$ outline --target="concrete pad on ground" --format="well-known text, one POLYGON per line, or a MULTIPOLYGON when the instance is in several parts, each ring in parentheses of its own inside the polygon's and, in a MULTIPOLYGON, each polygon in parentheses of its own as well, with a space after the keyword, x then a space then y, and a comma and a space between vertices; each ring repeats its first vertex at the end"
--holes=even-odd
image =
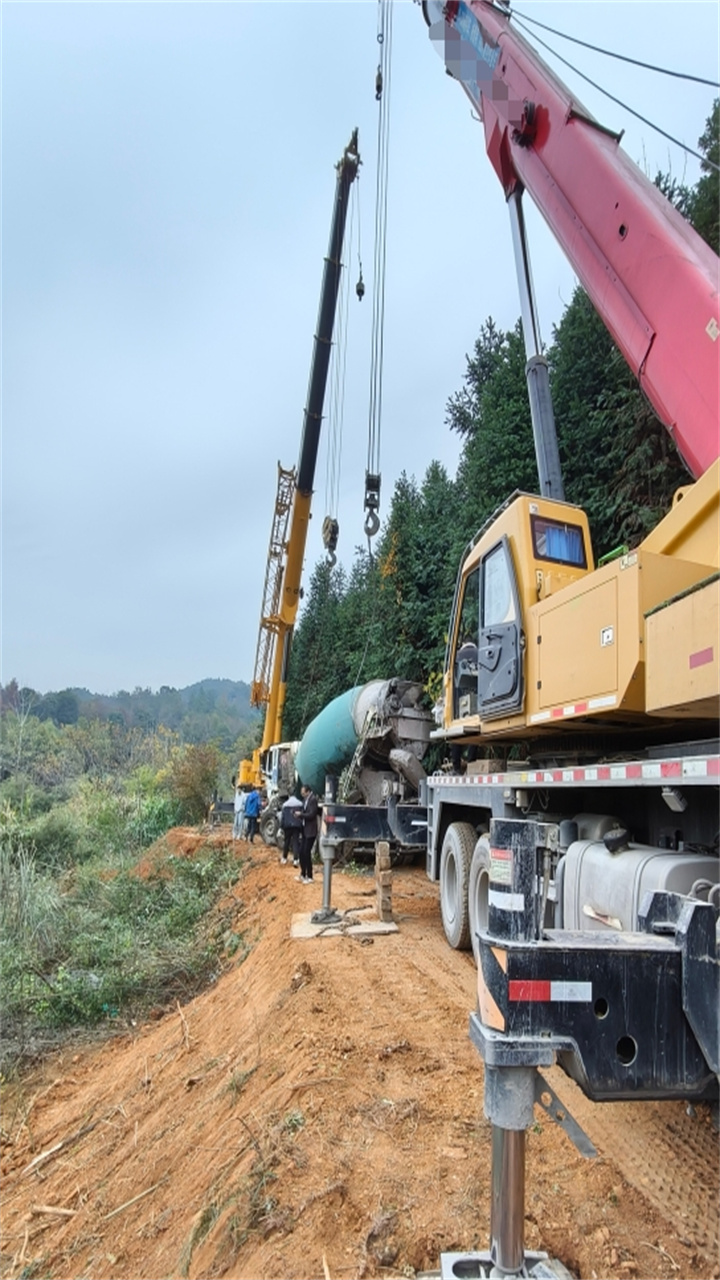
POLYGON ((365 920, 352 923, 344 920, 337 924, 331 925, 315 924, 311 922, 311 913, 297 913, 292 916, 290 936, 294 938, 329 937, 335 937, 345 935, 358 937, 389 934, 398 932, 398 926, 393 922, 385 922, 377 920, 365 920))

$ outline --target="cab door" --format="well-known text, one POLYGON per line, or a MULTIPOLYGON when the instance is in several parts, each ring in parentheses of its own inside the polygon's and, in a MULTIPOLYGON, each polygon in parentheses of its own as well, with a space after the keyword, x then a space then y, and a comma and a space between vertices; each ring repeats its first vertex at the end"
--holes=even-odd
POLYGON ((524 638, 516 578, 508 537, 504 537, 482 557, 480 565, 480 623, 478 653, 478 708, 481 720, 488 720, 509 714, 522 708, 524 696, 523 666, 524 638))

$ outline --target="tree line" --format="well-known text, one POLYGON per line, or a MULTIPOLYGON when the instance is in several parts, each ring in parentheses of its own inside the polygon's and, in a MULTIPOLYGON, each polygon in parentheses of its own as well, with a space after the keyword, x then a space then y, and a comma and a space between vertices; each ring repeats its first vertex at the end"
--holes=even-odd
POLYGON ((111 695, 92 693, 84 688, 68 688, 43 694, 12 679, 0 691, 0 709, 3 714, 29 714, 41 722, 50 721, 58 727, 77 724, 81 719, 106 722, 132 730, 152 732, 162 727, 177 732, 183 741, 197 743, 214 739, 223 750, 229 750, 239 735, 253 726, 258 714, 250 705, 250 686, 244 682, 227 679, 205 679, 183 688, 164 685, 156 692, 148 688, 136 687, 132 692, 121 690, 111 695))
MULTIPOLYGON (((525 373, 525 353, 520 324, 505 332, 489 317, 482 325, 467 363, 462 385, 448 400, 445 425, 460 436, 463 448, 455 477, 433 461, 420 482, 405 472, 397 482, 374 556, 359 547, 348 570, 318 562, 311 574, 291 653, 284 733, 288 739, 299 738, 310 720, 341 691, 370 679, 397 676, 422 681, 432 702, 440 691, 447 627, 456 575, 465 546, 491 515, 516 490, 537 492, 538 483, 525 373)), ((566 498, 588 512, 596 559, 621 545, 636 546, 670 506, 675 489, 691 480, 669 436, 653 412, 582 288, 578 286, 557 327, 547 354, 566 498)), ((660 173, 655 182, 715 251, 720 252, 719 210, 720 100, 716 100, 698 144, 704 157, 701 178, 692 188, 660 173)))

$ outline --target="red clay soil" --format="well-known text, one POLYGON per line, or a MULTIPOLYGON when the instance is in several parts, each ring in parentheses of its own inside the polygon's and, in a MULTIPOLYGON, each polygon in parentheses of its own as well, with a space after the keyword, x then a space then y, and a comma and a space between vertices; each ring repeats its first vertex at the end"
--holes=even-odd
MULTIPOLYGON (((5 1092, 2 1173, 2 1275, 15 1280, 190 1277, 271 1280, 407 1277, 439 1267, 439 1253, 488 1248, 491 1132, 482 1112, 483 1066, 467 1035, 468 1014, 474 1003, 475 974, 471 957, 448 949, 441 928, 436 890, 419 867, 396 871, 392 896, 399 932, 390 936, 290 939, 291 916, 320 906, 322 884, 299 885, 292 867, 279 865, 276 850, 238 845, 246 870, 233 892, 235 926, 251 947, 245 958, 229 957, 215 985, 195 1000, 91 1048, 70 1047, 5 1092)), ((546 1250, 582 1279, 708 1280, 719 1275, 717 1138, 702 1107, 689 1115, 682 1104, 591 1104, 554 1068, 550 1082, 598 1147, 599 1158, 586 1161, 541 1111, 527 1138, 526 1248, 546 1250)), ((373 916, 372 878, 335 873, 333 905, 373 916)), ((179 831, 172 836, 176 852, 188 852, 208 837, 179 831)))

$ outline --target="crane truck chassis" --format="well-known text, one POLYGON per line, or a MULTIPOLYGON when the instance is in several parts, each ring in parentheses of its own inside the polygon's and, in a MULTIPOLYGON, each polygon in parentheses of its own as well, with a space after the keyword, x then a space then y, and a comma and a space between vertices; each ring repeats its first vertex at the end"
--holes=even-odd
MULTIPOLYGON (((720 1001, 718 820, 720 696, 717 654, 720 589, 718 566, 718 258, 619 149, 619 136, 595 121, 512 26, 509 5, 485 0, 423 0, 423 14, 449 75, 461 84, 483 129, 486 150, 509 202, 519 283, 541 496, 515 494, 480 531, 462 559, 450 625, 436 738, 446 743, 454 763, 421 783, 427 871, 439 883, 442 924, 452 947, 473 947, 477 963, 477 1006, 470 1018, 470 1035, 485 1065, 484 1108, 493 1128, 490 1253, 443 1257, 443 1280, 455 1277, 559 1276, 563 1269, 523 1250, 525 1141, 538 1095, 538 1070, 556 1060, 592 1099, 717 1099, 720 1064, 718 1009, 720 1001), (583 286, 696 479, 639 547, 595 568, 586 517, 563 499, 544 357, 539 344, 520 203, 524 189, 531 195, 568 256, 583 286)), ((329 855, 355 819, 350 809, 333 803, 331 789, 325 804, 322 844, 329 855)), ((392 810, 395 835, 402 830, 400 802, 392 810)))
POLYGON ((326 872, 350 830, 371 841, 374 822, 382 838, 401 842, 410 831, 409 852, 423 840, 428 878, 439 883, 441 920, 451 947, 472 946, 477 963, 477 1008, 470 1016, 468 1033, 484 1062, 484 1109, 492 1124, 491 1249, 486 1253, 441 1255, 441 1279, 526 1276, 541 1280, 568 1280, 560 1262, 524 1250, 525 1131, 534 1123, 534 1107, 540 1103, 585 1156, 596 1153, 540 1073, 555 1062, 595 1101, 669 1099, 718 1100, 720 979, 717 924, 720 893, 718 858, 700 838, 717 827, 720 778, 720 755, 716 742, 677 744, 673 752, 654 747, 633 758, 491 770, 492 762, 467 763, 464 772, 432 774, 420 786, 420 804, 397 803, 375 808, 333 804, 334 779, 328 779, 320 845, 326 872))

